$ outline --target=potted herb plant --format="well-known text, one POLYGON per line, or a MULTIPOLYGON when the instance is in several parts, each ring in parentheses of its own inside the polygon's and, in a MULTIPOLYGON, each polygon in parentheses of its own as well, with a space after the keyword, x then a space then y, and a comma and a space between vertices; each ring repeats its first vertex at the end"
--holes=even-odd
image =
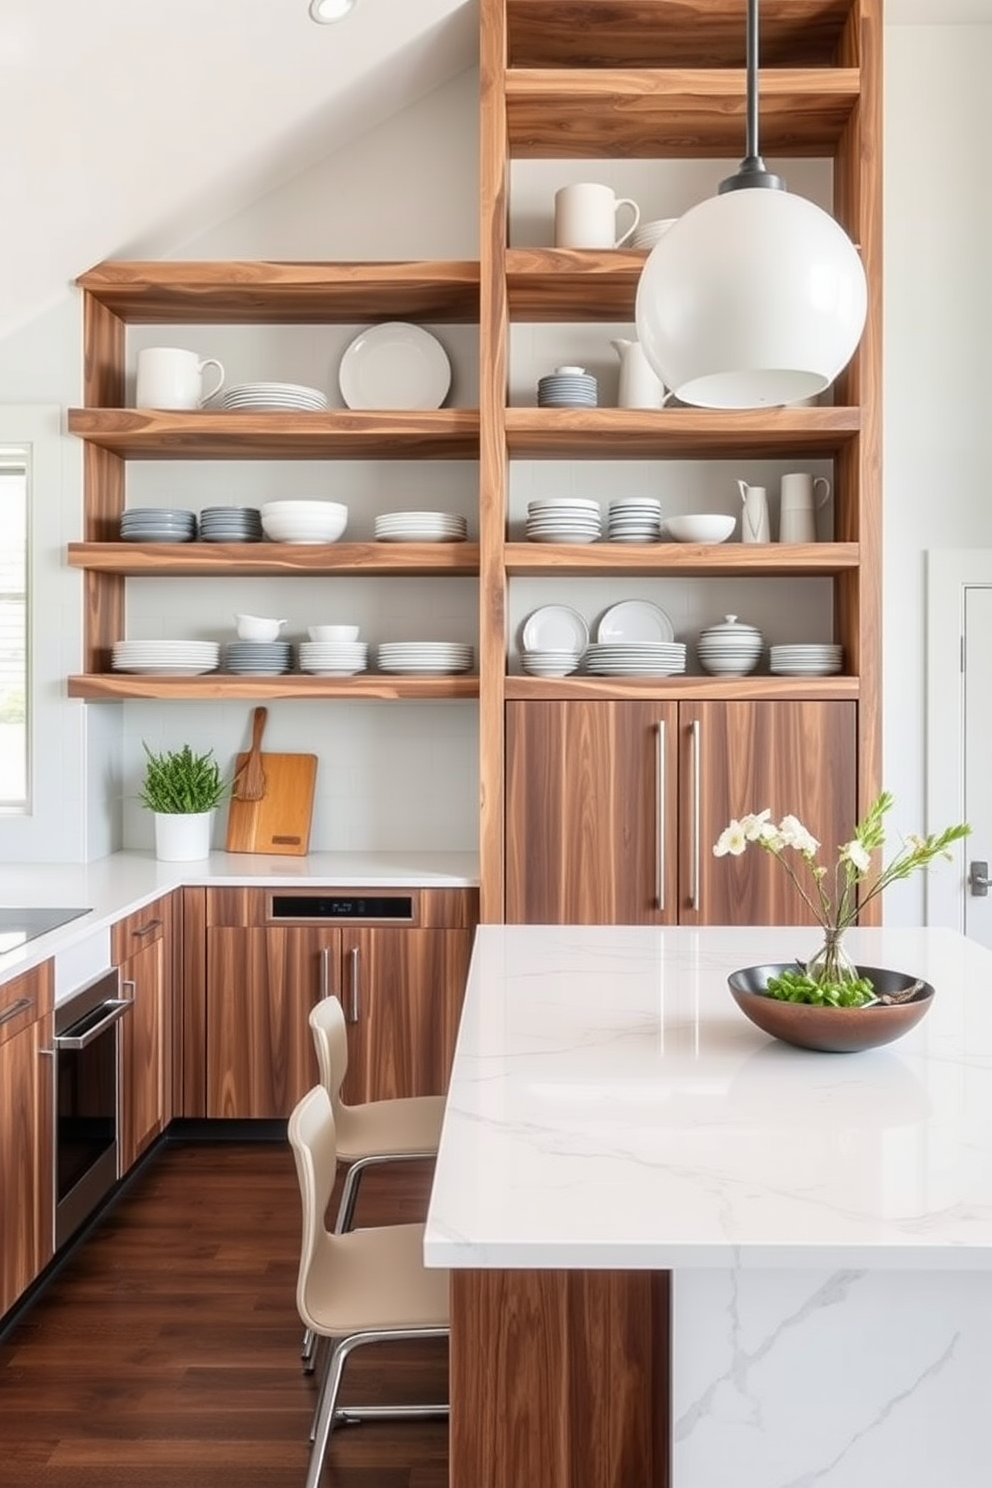
POLYGON ((201 754, 195 753, 188 744, 177 750, 155 753, 144 743, 146 758, 145 775, 139 795, 142 804, 154 813, 156 856, 165 861, 197 860, 209 856, 213 816, 216 809, 230 794, 231 782, 224 779, 211 750, 201 754))

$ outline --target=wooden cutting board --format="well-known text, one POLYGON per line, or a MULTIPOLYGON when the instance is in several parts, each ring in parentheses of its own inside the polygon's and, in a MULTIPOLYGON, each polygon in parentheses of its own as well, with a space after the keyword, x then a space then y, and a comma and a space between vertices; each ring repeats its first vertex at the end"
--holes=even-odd
POLYGON ((251 750, 237 755, 235 785, 229 808, 226 844, 227 851, 265 854, 304 855, 308 851, 317 765, 317 755, 261 752, 261 743, 268 709, 259 706, 253 713, 251 750))

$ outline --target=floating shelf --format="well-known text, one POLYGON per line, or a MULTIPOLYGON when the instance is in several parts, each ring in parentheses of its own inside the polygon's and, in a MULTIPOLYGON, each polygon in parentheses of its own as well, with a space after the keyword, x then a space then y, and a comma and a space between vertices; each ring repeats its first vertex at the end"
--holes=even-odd
POLYGON ((130 699, 188 700, 365 699, 393 700, 406 699, 449 699, 478 698, 479 676, 466 674, 435 676, 391 676, 380 674, 364 674, 337 679, 326 676, 287 674, 272 676, 247 676, 216 672, 197 676, 151 676, 125 673, 72 675, 68 679, 68 696, 93 701, 118 701, 130 699))
POLYGON ((479 549, 477 543, 340 543, 326 544, 222 543, 143 544, 110 542, 102 543, 70 543, 66 552, 70 566, 93 572, 118 574, 129 577, 196 577, 295 576, 314 577, 340 575, 405 577, 440 575, 449 576, 477 576, 479 569, 479 549))

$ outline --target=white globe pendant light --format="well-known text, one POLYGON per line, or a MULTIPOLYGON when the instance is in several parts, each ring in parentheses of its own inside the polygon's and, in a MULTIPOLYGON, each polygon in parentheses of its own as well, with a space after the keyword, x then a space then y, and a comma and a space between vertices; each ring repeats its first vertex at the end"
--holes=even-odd
POLYGON ((638 339, 653 370, 682 403, 711 408, 749 408, 801 401, 826 389, 849 362, 861 338, 867 311, 867 283, 860 255, 836 220, 809 200, 788 193, 781 178, 765 170, 757 145, 757 0, 748 0, 747 70, 748 152, 737 173, 720 184, 720 194, 687 211, 663 236, 648 257, 638 287, 635 311, 638 339))

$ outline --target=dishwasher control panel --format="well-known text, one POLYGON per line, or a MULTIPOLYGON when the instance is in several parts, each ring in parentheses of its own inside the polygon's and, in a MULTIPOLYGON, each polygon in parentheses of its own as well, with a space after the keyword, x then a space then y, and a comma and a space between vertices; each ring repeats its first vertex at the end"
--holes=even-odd
POLYGON ((323 895, 273 894, 271 901, 271 919, 315 922, 368 920, 408 923, 413 921, 413 898, 409 895, 367 895, 329 894, 323 895))

